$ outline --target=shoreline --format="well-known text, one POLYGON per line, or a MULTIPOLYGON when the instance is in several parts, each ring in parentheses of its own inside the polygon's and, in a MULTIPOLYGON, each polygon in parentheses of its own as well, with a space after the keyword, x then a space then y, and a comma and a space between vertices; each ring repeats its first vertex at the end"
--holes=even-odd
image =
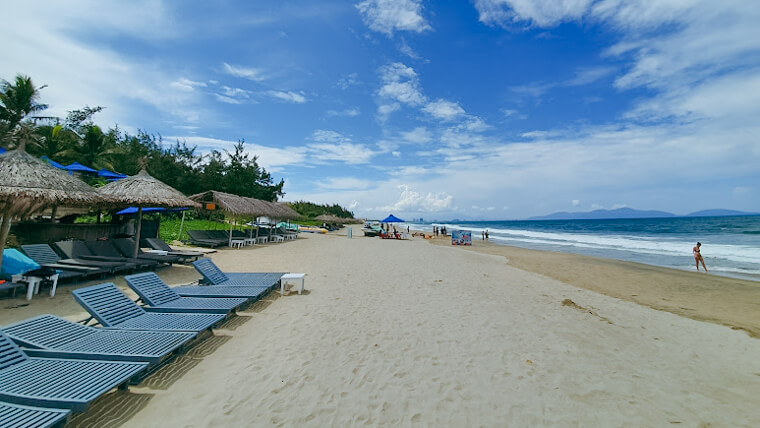
MULTIPOLYGON (((633 262, 577 254, 528 249, 473 239, 473 246, 457 247, 477 252, 505 257, 507 264, 522 270, 542 275, 570 285, 696 320, 714 323, 744 331, 753 338, 760 338, 760 282, 724 276, 693 272, 633 262)), ((441 237, 425 240, 435 245, 450 246, 450 236, 445 239, 441 237)))

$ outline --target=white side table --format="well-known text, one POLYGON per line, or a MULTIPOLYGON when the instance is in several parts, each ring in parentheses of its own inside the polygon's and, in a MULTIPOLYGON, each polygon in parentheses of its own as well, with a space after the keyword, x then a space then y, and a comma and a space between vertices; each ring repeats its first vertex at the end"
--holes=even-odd
POLYGON ((286 283, 291 282, 298 284, 298 295, 302 294, 304 287, 304 281, 306 274, 304 273, 289 273, 284 275, 280 278, 281 286, 281 295, 284 295, 285 285, 286 283))
POLYGON ((41 277, 33 276, 27 276, 22 274, 12 275, 12 282, 26 282, 28 285, 27 289, 26 300, 31 300, 33 293, 38 295, 40 283, 44 280, 48 278, 53 281, 50 293, 51 298, 55 296, 59 275, 57 273, 53 275, 45 278, 41 277))
POLYGON ((243 248, 241 247, 245 244, 245 240, 243 239, 232 239, 230 245, 232 247, 243 248))

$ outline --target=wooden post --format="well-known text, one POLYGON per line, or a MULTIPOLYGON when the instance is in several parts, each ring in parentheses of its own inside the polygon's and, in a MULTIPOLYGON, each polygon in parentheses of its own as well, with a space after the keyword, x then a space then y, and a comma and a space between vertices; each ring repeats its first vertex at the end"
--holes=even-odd
POLYGON ((142 215, 142 208, 141 205, 138 209, 137 226, 135 238, 135 245, 133 253, 133 258, 137 259, 140 244, 142 215))
POLYGON ((7 239, 9 232, 11 224, 11 218, 10 209, 8 206, 4 212, 3 211, 2 221, 0 224, 0 269, 2 266, 3 250, 5 247, 5 243, 7 239))

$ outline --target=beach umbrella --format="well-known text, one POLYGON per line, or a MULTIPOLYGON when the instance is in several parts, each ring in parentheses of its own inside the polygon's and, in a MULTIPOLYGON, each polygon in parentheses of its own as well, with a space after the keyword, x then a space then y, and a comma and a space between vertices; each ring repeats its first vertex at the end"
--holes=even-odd
POLYGON ((381 219, 381 223, 389 223, 400 222, 404 222, 404 220, 402 220, 396 217, 392 214, 389 215, 389 216, 382 220, 381 219))
POLYGON ((100 169, 102 170, 97 171, 98 176, 105 178, 108 180, 117 180, 128 177, 127 175, 114 172, 104 169, 100 169))
POLYGON ((64 170, 67 168, 61 164, 50 159, 46 156, 43 156, 40 158, 46 161, 51 165, 56 168, 64 170))
POLYGON ((99 193, 115 200, 124 205, 138 207, 137 228, 135 238, 135 245, 133 258, 137 258, 140 240, 142 221, 142 207, 200 207, 200 205, 177 190, 149 175, 144 167, 137 175, 114 181, 98 189, 99 193))
POLYGON ((70 164, 65 166, 64 169, 71 172, 78 172, 95 173, 99 172, 78 162, 74 162, 70 164))
MULTIPOLYGON (((212 203, 220 209, 228 213, 233 217, 254 216, 265 216, 272 213, 271 208, 265 202, 260 200, 217 191, 209 191, 189 196, 193 201, 204 203, 212 203)), ((231 247, 233 222, 230 222, 229 244, 231 247)))
POLYGON ((16 216, 23 217, 43 210, 48 207, 60 205, 75 206, 90 206, 106 203, 111 199, 102 197, 91 187, 77 178, 61 170, 55 168, 46 162, 25 152, 23 141, 17 149, 0 154, 0 213, 2 220, 0 227, 0 263, 2 251, 10 229, 11 218, 16 216))

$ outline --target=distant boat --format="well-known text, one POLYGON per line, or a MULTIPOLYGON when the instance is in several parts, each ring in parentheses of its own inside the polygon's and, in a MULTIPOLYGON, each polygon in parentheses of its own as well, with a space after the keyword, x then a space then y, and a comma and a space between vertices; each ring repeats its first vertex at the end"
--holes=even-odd
POLYGON ((366 222, 362 228, 364 236, 373 237, 379 236, 383 231, 381 227, 379 222, 366 222))
POLYGON ((309 226, 299 225, 299 231, 302 232, 315 233, 319 233, 326 234, 328 231, 325 229, 320 227, 314 226, 309 226))

